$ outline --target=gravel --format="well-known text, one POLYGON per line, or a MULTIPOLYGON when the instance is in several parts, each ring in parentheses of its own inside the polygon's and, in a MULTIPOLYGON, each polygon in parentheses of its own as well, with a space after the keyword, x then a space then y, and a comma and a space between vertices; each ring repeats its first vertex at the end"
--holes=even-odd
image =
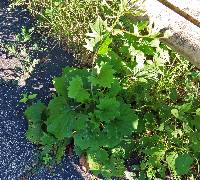
MULTIPOLYGON (((37 64, 28 79, 22 79, 24 84, 20 85, 17 83, 24 77, 19 74, 16 71, 15 65, 20 64, 22 60, 12 57, 8 57, 2 47, 0 50, 0 180, 24 180, 28 179, 33 180, 74 180, 89 179, 84 177, 77 165, 77 156, 68 157, 66 156, 60 164, 50 168, 46 168, 42 166, 37 166, 37 156, 38 154, 37 147, 29 142, 25 137, 25 133, 27 128, 27 123, 23 115, 26 105, 18 103, 23 93, 32 93, 37 94, 38 100, 42 100, 43 102, 47 103, 51 97, 52 83, 52 78, 60 74, 63 67, 73 64, 73 57, 65 52, 57 45, 55 46, 55 41, 49 40, 43 43, 47 49, 45 53, 33 55, 38 58, 46 57, 48 53, 48 60, 40 64, 37 64)), ((20 32, 21 28, 24 26, 29 28, 33 23, 27 11, 17 8, 14 10, 9 10, 6 8, 7 2, 0 2, 0 42, 13 42, 15 34, 20 32)), ((41 37, 37 36, 35 40, 42 43, 41 37)))

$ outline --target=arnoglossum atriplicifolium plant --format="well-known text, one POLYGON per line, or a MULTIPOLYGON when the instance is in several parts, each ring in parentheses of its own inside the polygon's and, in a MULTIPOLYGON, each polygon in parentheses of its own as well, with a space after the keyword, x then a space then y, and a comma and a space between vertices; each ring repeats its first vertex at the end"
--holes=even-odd
POLYGON ((200 115, 197 86, 200 76, 199 71, 194 71, 183 59, 181 63, 178 56, 171 50, 160 42, 156 35, 148 33, 148 22, 134 22, 126 16, 130 9, 127 9, 127 5, 124 1, 120 4, 118 13, 112 26, 107 25, 107 21, 98 16, 96 22, 90 25, 91 31, 87 35, 85 48, 94 54, 94 60, 91 68, 67 67, 63 69, 63 74, 59 77, 55 77, 53 82, 57 92, 47 106, 39 102, 27 108, 25 114, 29 124, 28 130, 26 134, 29 140, 39 145, 41 149, 41 154, 46 157, 46 154, 54 157, 58 163, 63 156, 67 144, 74 142, 74 146, 75 152, 79 155, 84 154, 87 158, 91 172, 96 175, 101 174, 110 179, 112 176, 123 177, 126 169, 124 163, 124 159, 129 157, 132 151, 137 152, 141 159, 136 172, 133 169, 133 174, 136 173, 139 179, 145 178, 152 179, 158 178, 162 179, 168 175, 174 178, 180 179, 186 177, 193 177, 197 176, 199 172, 200 144, 200 115))

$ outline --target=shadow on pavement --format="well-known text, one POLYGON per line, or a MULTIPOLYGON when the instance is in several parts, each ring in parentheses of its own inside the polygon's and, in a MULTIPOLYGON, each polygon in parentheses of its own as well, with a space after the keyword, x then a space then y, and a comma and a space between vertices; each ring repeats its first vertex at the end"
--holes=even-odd
MULTIPOLYGON (((14 74, 11 79, 5 79, 5 74, 9 69, 13 74, 16 71, 13 65, 19 63, 19 59, 12 57, 8 57, 3 49, 0 45, 0 179, 9 180, 18 180, 23 177, 33 180, 35 179, 44 180, 54 179, 65 180, 69 179, 78 180, 83 178, 79 171, 74 167, 77 162, 77 157, 65 157, 62 162, 62 163, 54 167, 50 170, 43 167, 37 167, 33 174, 32 169, 36 165, 37 155, 37 147, 26 140, 25 135, 27 127, 27 123, 23 115, 26 105, 18 103, 23 93, 32 93, 37 94, 37 98, 42 101, 47 103, 51 97, 52 78, 60 74, 61 74, 62 68, 68 65, 72 65, 74 61, 73 57, 65 52, 57 45, 55 45, 55 41, 47 39, 47 42, 42 42, 40 36, 36 35, 34 41, 37 41, 42 46, 46 48, 44 52, 36 53, 31 54, 32 58, 47 58, 47 60, 36 65, 30 76, 25 82, 24 86, 18 86, 14 74)), ((28 28, 32 27, 33 23, 29 14, 26 10, 18 8, 10 11, 6 8, 9 4, 5 1, 0 1, 0 42, 4 43, 13 42, 15 41, 14 35, 20 32, 22 27, 24 26, 28 28)))

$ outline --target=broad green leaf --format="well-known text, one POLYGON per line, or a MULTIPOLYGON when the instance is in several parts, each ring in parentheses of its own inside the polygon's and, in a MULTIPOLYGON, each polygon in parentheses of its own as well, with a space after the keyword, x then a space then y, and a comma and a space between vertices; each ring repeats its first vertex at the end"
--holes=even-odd
POLYGON ((137 22, 137 25, 139 30, 143 30, 146 29, 149 23, 148 21, 141 21, 137 22))
POLYGON ((43 133, 41 128, 41 124, 37 123, 33 124, 35 125, 29 125, 29 127, 27 131, 26 132, 26 137, 33 143, 39 144, 42 136, 42 132, 43 133))
POLYGON ((98 34, 100 37, 105 30, 105 27, 107 27, 107 22, 102 20, 103 19, 99 16, 98 16, 94 24, 90 24, 90 27, 92 31, 93 32, 99 33, 98 34))
POLYGON ((89 74, 89 70, 85 69, 80 69, 72 67, 67 67, 63 69, 63 72, 61 77, 55 77, 53 81, 54 85, 55 88, 57 93, 60 95, 64 96, 66 100, 68 98, 67 87, 69 86, 69 82, 71 81, 73 77, 80 76, 82 78, 84 85, 87 85, 87 79, 90 73, 89 74))
POLYGON ((117 156, 114 154, 112 154, 110 158, 110 163, 106 164, 108 166, 105 168, 110 169, 111 173, 110 175, 120 177, 124 177, 126 168, 125 169, 124 163, 124 159, 120 157, 122 156, 117 156))
POLYGON ((85 150, 89 148, 93 150, 96 150, 100 148, 98 147, 103 145, 102 144, 104 143, 100 142, 104 140, 102 138, 101 140, 99 133, 100 135, 100 131, 99 130, 95 130, 90 128, 85 128, 87 129, 84 129, 76 134, 75 133, 74 140, 75 146, 76 146, 82 150, 85 150))
POLYGON ((71 80, 73 81, 70 81, 68 89, 68 96, 71 98, 73 98, 78 102, 84 103, 90 99, 90 95, 87 90, 83 88, 83 83, 82 79, 78 76, 75 77, 71 80))
POLYGON ((165 119, 167 119, 171 117, 171 107, 165 104, 161 104, 160 106, 159 104, 159 114, 160 118, 165 119))
POLYGON ((53 83, 57 93, 59 94, 57 95, 61 95, 67 99, 68 95, 67 97, 67 84, 66 80, 64 76, 60 77, 55 77, 53 81, 53 83))
POLYGON ((34 143, 39 143, 42 136, 42 126, 42 113, 46 110, 46 106, 43 103, 39 102, 35 104, 34 104, 26 109, 25 114, 26 118, 28 119, 28 123, 29 125, 28 129, 26 133, 27 138, 34 143))
POLYGON ((120 112, 119 106, 120 108, 120 103, 114 98, 108 98, 104 97, 106 98, 101 98, 99 104, 96 106, 98 110, 95 110, 95 113, 96 115, 100 120, 104 122, 104 121, 108 123, 109 122, 113 120, 120 115, 120 114, 119 110, 120 112))
POLYGON ((156 122, 154 115, 152 114, 154 113, 148 112, 147 113, 146 112, 144 116, 144 120, 146 123, 145 124, 146 128, 152 129, 156 127, 155 121, 156 122))
POLYGON ((145 38, 139 38, 134 35, 128 34, 129 33, 124 33, 124 36, 122 37, 125 43, 126 42, 127 42, 129 47, 132 46, 137 50, 143 51, 142 52, 146 55, 154 55, 155 53, 155 48, 151 47, 151 43, 152 39, 147 37, 145 38))
POLYGON ((191 121, 192 125, 196 126, 194 127, 200 130, 200 116, 198 115, 196 115, 192 121, 192 123, 191 121))
POLYGON ((154 158, 159 161, 163 159, 165 155, 165 149, 161 148, 158 146, 155 147, 147 148, 143 151, 146 155, 152 156, 156 157, 154 158))
POLYGON ((178 156, 175 160, 175 166, 177 174, 177 175, 181 175, 180 176, 188 173, 192 164, 193 164, 193 158, 188 154, 180 154, 182 155, 178 155, 178 156))
POLYGON ((107 151, 101 148, 96 152, 96 157, 98 161, 102 163, 102 164, 107 162, 109 159, 109 155, 107 151))
POLYGON ((111 86, 114 80, 114 69, 113 71, 112 66, 107 63, 106 64, 102 64, 100 68, 99 67, 100 71, 101 72, 98 72, 96 76, 92 76, 88 79, 92 82, 92 84, 96 86, 97 85, 104 87, 112 88, 111 87, 111 86))
POLYGON ((41 144, 44 145, 51 145, 55 143, 56 141, 56 139, 51 135, 43 132, 43 134, 41 138, 41 144))
MULTIPOLYGON (((122 58, 116 53, 113 51, 108 51, 107 56, 106 56, 104 61, 107 62, 105 61, 109 61, 109 64, 111 64, 113 68, 116 72, 118 74, 126 74, 127 69, 126 68, 125 66, 124 68, 123 62, 124 62, 122 58)), ((98 63, 99 59, 98 57, 97 61, 98 63)), ((130 72, 129 70, 128 72, 130 72)))
POLYGON ((107 163, 109 160, 109 155, 107 151, 105 149, 99 148, 98 150, 93 152, 89 150, 88 152, 91 156, 95 157, 95 158, 98 162, 102 164, 103 163, 107 163))
POLYGON ((111 123, 106 126, 105 127, 103 131, 103 133, 101 137, 102 139, 103 137, 104 143, 104 147, 112 148, 118 145, 119 145, 122 140, 123 136, 121 132, 122 129, 120 129, 117 127, 124 128, 119 126, 114 122, 112 123, 111 123))
POLYGON ((109 92, 106 94, 110 97, 115 97, 122 91, 122 87, 121 87, 119 82, 116 78, 116 81, 115 79, 110 89, 109 88, 109 92))
POLYGON ((42 113, 45 111, 46 107, 43 103, 39 102, 36 103, 27 108, 25 112, 25 115, 29 122, 34 124, 35 123, 41 123, 42 120, 41 119, 42 113))
POLYGON ((65 108, 68 108, 68 106, 67 102, 63 96, 59 96, 55 97, 49 102, 48 107, 49 113, 51 115, 49 116, 54 115, 62 113, 65 108))
POLYGON ((85 48, 90 51, 93 52, 96 50, 98 45, 103 38, 106 33, 107 23, 107 21, 103 21, 99 15, 98 18, 96 20, 94 24, 91 24, 90 22, 90 27, 92 31, 92 33, 87 33, 86 36, 90 38, 86 39, 86 45, 84 45, 85 48))
POLYGON ((46 123, 48 132, 53 134, 57 139, 61 140, 67 137, 68 138, 72 137, 73 129, 74 129, 73 124, 73 123, 75 120, 75 116, 73 112, 70 109, 66 108, 58 114, 52 115, 48 118, 46 123))
POLYGON ((89 120, 88 116, 84 114, 78 114, 78 115, 75 121, 74 122, 74 128, 75 130, 80 131, 88 126, 87 125, 87 124, 89 120))
MULTIPOLYGON (((124 133, 124 134, 128 133, 127 134, 137 129, 138 125, 138 120, 139 120, 137 115, 135 114, 133 109, 132 109, 130 105, 125 104, 121 104, 120 109, 120 117, 117 119, 121 120, 121 126, 118 126, 122 128, 121 129, 125 130, 126 128, 126 133, 124 133)), ((118 123, 117 121, 116 123, 118 123)))
POLYGON ((46 156, 46 154, 49 154, 52 149, 52 145, 48 145, 44 146, 41 150, 40 157, 44 158, 42 157, 46 156))

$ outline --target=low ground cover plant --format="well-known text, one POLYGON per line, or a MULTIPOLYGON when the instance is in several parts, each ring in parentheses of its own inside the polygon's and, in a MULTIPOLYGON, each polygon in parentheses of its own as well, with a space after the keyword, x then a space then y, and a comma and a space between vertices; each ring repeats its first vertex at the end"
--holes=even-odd
POLYGON ((96 175, 101 174, 109 179, 113 176, 125 177, 125 160, 131 157, 133 152, 139 155, 141 163, 132 165, 132 179, 163 179, 167 177, 178 179, 198 178, 200 171, 199 167, 200 151, 200 121, 199 86, 200 72, 176 53, 159 41, 158 34, 150 34, 149 25, 147 21, 134 22, 127 14, 130 10, 127 5, 128 1, 121 1, 118 12, 110 25, 107 18, 99 15, 94 23, 90 25, 90 32, 86 34, 86 43, 84 47, 90 52, 93 61, 90 68, 66 67, 60 77, 55 77, 53 82, 56 92, 48 105, 38 101, 26 109, 25 113, 29 126, 26 134, 28 139, 39 146, 42 157, 60 162, 65 153, 66 146, 74 143, 74 150, 79 156, 84 155, 87 159, 90 171, 96 175))

